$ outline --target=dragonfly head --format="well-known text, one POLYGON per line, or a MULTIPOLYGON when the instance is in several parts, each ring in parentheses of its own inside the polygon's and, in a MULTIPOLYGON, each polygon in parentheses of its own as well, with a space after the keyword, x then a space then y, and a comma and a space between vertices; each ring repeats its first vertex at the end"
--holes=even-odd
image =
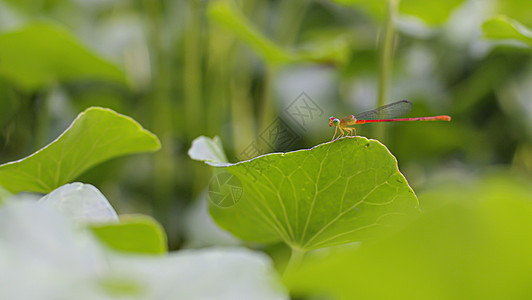
POLYGON ((329 119, 329 125, 330 127, 337 126, 340 124, 340 120, 339 119, 332 116, 329 119))

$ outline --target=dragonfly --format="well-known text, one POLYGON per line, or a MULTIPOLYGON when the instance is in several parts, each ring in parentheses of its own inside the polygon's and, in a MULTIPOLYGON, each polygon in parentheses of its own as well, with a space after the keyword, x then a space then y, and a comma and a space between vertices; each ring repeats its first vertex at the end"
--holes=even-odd
POLYGON ((404 118, 397 118, 411 112, 413 105, 409 100, 403 100, 388 104, 372 110, 360 113, 356 115, 350 115, 340 119, 333 116, 329 118, 329 127, 336 127, 332 140, 338 139, 346 135, 356 136, 356 129, 350 126, 367 123, 388 122, 411 121, 450 121, 452 117, 445 115, 426 117, 404 118), (341 133, 337 136, 338 130, 341 133))

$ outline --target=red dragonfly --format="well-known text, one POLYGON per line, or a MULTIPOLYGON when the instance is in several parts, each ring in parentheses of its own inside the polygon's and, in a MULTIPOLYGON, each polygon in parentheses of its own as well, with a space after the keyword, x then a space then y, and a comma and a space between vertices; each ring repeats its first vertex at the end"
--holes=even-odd
POLYGON ((452 117, 445 115, 429 117, 406 118, 398 119, 397 118, 410 112, 414 106, 409 100, 403 100, 382 106, 373 110, 360 113, 356 115, 350 115, 341 119, 334 117, 329 118, 329 127, 336 127, 332 140, 337 139, 346 135, 352 135, 356 136, 356 129, 353 127, 347 127, 359 124, 382 122, 416 121, 450 121, 452 117), (342 133, 336 137, 338 130, 342 133))

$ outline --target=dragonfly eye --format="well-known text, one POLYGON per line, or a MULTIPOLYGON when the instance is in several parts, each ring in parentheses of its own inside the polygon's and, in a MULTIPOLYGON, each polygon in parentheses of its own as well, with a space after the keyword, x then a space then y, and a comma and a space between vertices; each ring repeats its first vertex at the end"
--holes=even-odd
POLYGON ((335 117, 332 122, 334 126, 338 126, 340 124, 340 120, 336 118, 335 117))

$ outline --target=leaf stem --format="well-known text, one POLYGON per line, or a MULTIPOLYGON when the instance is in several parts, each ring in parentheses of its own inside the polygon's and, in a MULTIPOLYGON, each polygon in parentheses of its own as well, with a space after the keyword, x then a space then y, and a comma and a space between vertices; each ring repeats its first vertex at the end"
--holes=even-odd
POLYGON ((296 269, 300 266, 306 252, 307 251, 296 247, 291 247, 291 254, 289 260, 285 269, 283 275, 285 275, 292 271, 296 269))
MULTIPOLYGON (((382 40, 381 48, 380 67, 379 71, 378 94, 377 107, 385 105, 386 99, 388 97, 389 81, 392 67, 393 47, 393 43, 395 34, 394 26, 394 22, 397 12, 398 4, 399 0, 389 0, 389 4, 387 12, 387 17, 384 26, 384 36, 382 40)), ((377 124, 376 131, 376 138, 382 141, 386 138, 385 133, 386 135, 384 124, 377 124)))

